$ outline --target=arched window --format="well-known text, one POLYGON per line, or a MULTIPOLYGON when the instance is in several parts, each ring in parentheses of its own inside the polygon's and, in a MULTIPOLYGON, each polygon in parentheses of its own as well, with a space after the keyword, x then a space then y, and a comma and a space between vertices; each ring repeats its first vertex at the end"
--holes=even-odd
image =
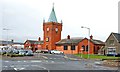
POLYGON ((83 44, 82 47, 83 51, 85 51, 85 46, 83 44))
POLYGON ((88 51, 88 44, 86 47, 86 51, 88 51))

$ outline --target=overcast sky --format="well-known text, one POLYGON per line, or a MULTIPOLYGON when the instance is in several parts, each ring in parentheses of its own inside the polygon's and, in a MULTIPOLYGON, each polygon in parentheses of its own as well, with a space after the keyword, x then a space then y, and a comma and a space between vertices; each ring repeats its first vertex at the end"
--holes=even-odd
POLYGON ((3 40, 7 40, 14 39, 14 40, 19 42, 23 42, 27 39, 37 40, 40 36, 42 40, 43 38, 43 18, 47 22, 53 6, 53 2, 54 4, 54 6, 56 15, 58 22, 63 21, 62 39, 67 37, 67 35, 70 35, 72 37, 88 37, 88 30, 86 29, 82 29, 81 26, 89 27, 90 29, 90 34, 92 34, 94 39, 98 39, 104 41, 107 39, 111 32, 113 32, 117 33, 118 31, 118 1, 120 1, 120 0, 0 0, 0 28, 1 30, 0 35, 1 35, 0 39, 3 40), (3 28, 10 29, 8 30, 3 30, 3 28))

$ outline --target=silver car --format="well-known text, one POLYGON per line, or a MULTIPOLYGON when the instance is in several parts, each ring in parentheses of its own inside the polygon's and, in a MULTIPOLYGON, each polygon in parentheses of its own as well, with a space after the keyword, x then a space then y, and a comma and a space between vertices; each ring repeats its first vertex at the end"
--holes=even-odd
POLYGON ((27 53, 23 50, 19 50, 19 55, 25 55, 27 53))
POLYGON ((61 51, 55 50, 51 50, 50 53, 53 54, 65 54, 61 51))
POLYGON ((33 51, 31 50, 25 50, 25 55, 28 56, 33 56, 33 51))

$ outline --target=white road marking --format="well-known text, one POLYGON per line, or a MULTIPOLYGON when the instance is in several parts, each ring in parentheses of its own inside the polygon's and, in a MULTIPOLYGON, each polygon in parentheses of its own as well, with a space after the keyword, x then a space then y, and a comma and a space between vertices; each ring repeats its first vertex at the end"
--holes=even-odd
POLYGON ((48 58, 51 59, 62 59, 60 58, 48 58))
POLYGON ((30 65, 32 66, 41 68, 46 69, 45 67, 38 65, 30 65))
POLYGON ((22 61, 25 62, 27 61, 22 61))
POLYGON ((9 66, 5 66, 3 67, 7 67, 9 66))
POLYGON ((13 69, 17 71, 17 68, 15 68, 13 69))
POLYGON ((51 63, 56 63, 53 61, 51 61, 51 63))
POLYGON ((13 67, 15 66, 11 66, 9 67, 13 67))
POLYGON ((30 61, 33 62, 43 62, 39 60, 32 60, 34 61, 30 61))
POLYGON ((18 70, 22 70, 26 68, 21 68, 18 70))
POLYGON ((24 65, 22 66, 26 66, 26 67, 30 65, 24 65))
POLYGON ((14 68, 14 70, 16 70, 17 71, 18 70, 22 70, 26 68, 14 68))
POLYGON ((10 61, 6 61, 4 62, 8 62, 10 61))
POLYGON ((42 66, 39 66, 41 68, 46 69, 48 69, 42 66))
POLYGON ((22 61, 18 61, 16 62, 20 62, 22 61))
POLYGON ((48 59, 46 56, 42 56, 43 58, 48 59))

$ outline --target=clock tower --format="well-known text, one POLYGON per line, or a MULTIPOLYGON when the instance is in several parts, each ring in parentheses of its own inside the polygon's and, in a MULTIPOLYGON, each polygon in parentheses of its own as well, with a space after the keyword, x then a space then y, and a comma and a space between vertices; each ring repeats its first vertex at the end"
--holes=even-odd
POLYGON ((47 22, 46 23, 44 19, 43 23, 43 27, 44 35, 43 34, 44 38, 44 40, 43 38, 44 42, 43 47, 46 49, 52 50, 56 49, 55 43, 61 40, 61 36, 62 26, 62 20, 61 23, 58 23, 54 9, 54 5, 51 12, 51 13, 47 22))

